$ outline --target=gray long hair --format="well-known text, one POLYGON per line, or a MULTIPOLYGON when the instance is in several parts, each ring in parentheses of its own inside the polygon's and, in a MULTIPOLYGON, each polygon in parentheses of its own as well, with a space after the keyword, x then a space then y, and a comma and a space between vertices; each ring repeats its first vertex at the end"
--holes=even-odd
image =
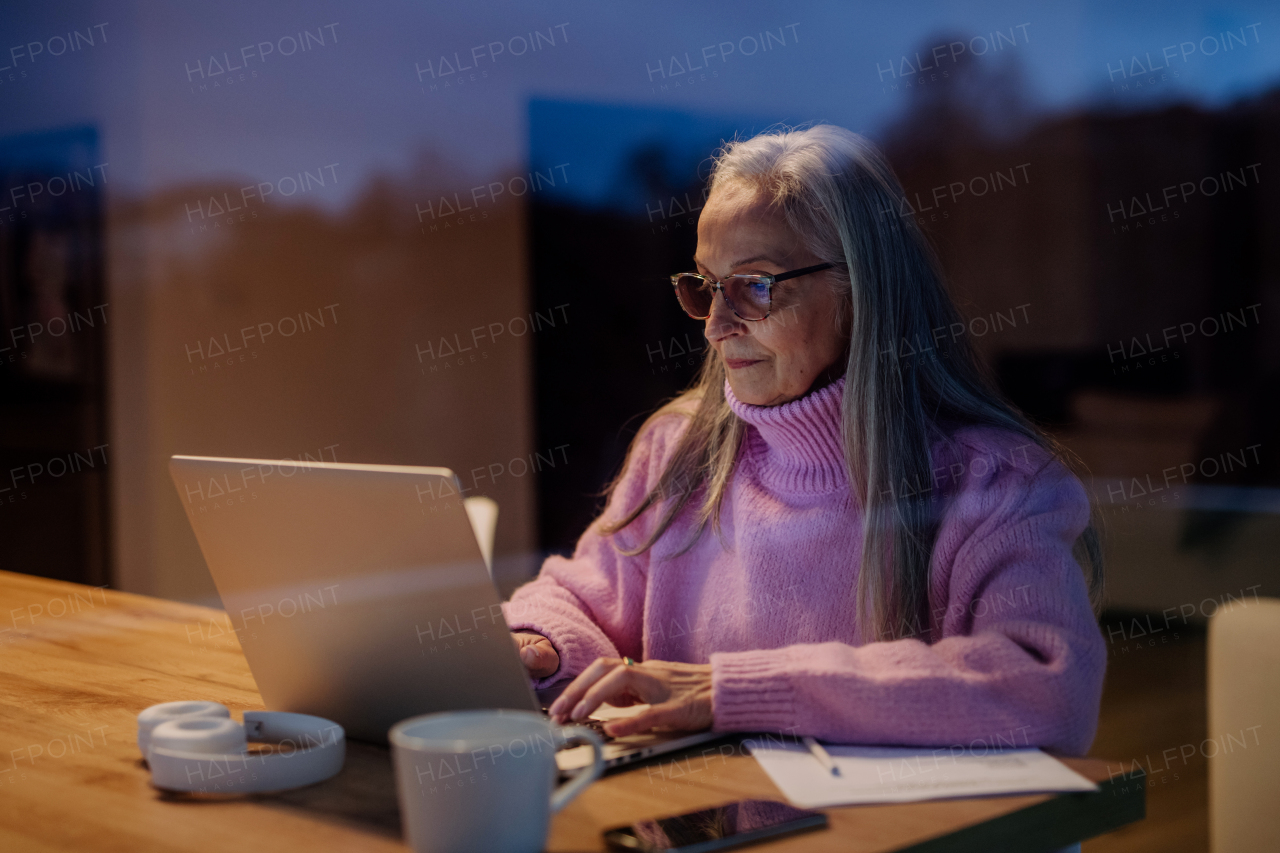
MULTIPOLYGON (((930 497, 895 492, 895 484, 932 484, 930 446, 942 436, 940 425, 987 425, 1020 434, 1071 466, 1067 453, 1000 396, 965 336, 933 334, 963 321, 945 288, 936 254, 907 211, 901 186, 882 154, 868 140, 839 126, 819 125, 804 130, 774 131, 724 145, 715 158, 708 191, 728 185, 749 187, 772 204, 820 260, 837 265, 830 275, 842 306, 834 322, 848 341, 842 412, 843 447, 851 489, 863 507, 862 556, 856 587, 857 628, 865 642, 927 633, 929 563, 937 532, 936 508, 930 497), (935 348, 930 358, 913 358, 912 343, 927 342, 935 348)), ((745 423, 731 411, 724 394, 725 368, 720 357, 709 349, 699 374, 684 393, 666 403, 645 421, 639 434, 656 418, 675 411, 692 419, 659 480, 636 508, 601 530, 608 534, 631 524, 652 504, 666 505, 652 534, 628 554, 639 554, 653 546, 696 495, 694 532, 679 554, 692 547, 708 524, 720 536, 719 515, 745 431, 745 423)), ((1102 566, 1097 529, 1091 524, 1076 543, 1075 556, 1083 564, 1095 612, 1101 606, 1102 566)), ((622 477, 621 471, 605 492, 611 497, 622 477)), ((631 463, 634 440, 622 470, 631 463)))

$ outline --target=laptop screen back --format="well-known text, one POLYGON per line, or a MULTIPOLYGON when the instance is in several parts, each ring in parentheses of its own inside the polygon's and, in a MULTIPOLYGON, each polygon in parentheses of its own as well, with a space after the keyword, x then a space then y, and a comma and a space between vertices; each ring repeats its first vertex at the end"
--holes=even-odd
POLYGON ((472 708, 538 709, 527 675, 517 655, 454 477, 449 469, 177 456, 170 463, 171 476, 267 708, 320 715, 342 724, 351 737, 382 742, 395 722, 423 713, 472 708))

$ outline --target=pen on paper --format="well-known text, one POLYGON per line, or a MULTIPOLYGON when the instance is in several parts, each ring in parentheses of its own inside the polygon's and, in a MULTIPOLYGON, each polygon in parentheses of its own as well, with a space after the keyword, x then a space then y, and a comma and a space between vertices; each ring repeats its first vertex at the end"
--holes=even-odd
POLYGON ((840 771, 827 751, 812 737, 806 735, 802 740, 810 752, 823 768, 827 770, 832 776, 840 776, 840 771))

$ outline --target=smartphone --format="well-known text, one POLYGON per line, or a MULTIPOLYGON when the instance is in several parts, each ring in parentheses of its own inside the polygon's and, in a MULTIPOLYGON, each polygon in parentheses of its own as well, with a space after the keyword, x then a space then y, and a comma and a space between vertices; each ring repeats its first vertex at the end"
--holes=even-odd
POLYGON ((766 800, 744 800, 717 807, 665 818, 644 821, 606 831, 603 836, 609 849, 615 851, 638 851, 642 853, 708 853, 741 847, 767 839, 827 827, 827 816, 821 812, 799 809, 782 802, 766 800))

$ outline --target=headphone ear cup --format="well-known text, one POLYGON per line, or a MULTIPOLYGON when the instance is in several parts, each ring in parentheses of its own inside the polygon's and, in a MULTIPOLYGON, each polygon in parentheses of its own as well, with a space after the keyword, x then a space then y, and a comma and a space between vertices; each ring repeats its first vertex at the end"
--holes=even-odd
POLYGON ((178 707, 147 710, 139 719, 141 743, 144 727, 160 719, 164 720, 146 732, 146 757, 154 786, 162 790, 210 793, 264 793, 309 785, 330 778, 341 770, 345 759, 345 732, 341 726, 329 720, 299 713, 246 711, 244 725, 230 719, 225 708, 214 703, 168 703, 178 707), (248 751, 248 740, 291 744, 290 752, 275 754, 248 751))
POLYGON ((209 701, 177 701, 152 705, 138 714, 137 744, 145 759, 149 750, 152 732, 161 724, 174 720, 200 718, 230 718, 229 709, 224 705, 209 701))
POLYGON ((247 750, 247 738, 244 726, 230 718, 206 717, 183 718, 161 723, 151 733, 150 749, 160 748, 186 753, 209 755, 243 755, 247 750))

